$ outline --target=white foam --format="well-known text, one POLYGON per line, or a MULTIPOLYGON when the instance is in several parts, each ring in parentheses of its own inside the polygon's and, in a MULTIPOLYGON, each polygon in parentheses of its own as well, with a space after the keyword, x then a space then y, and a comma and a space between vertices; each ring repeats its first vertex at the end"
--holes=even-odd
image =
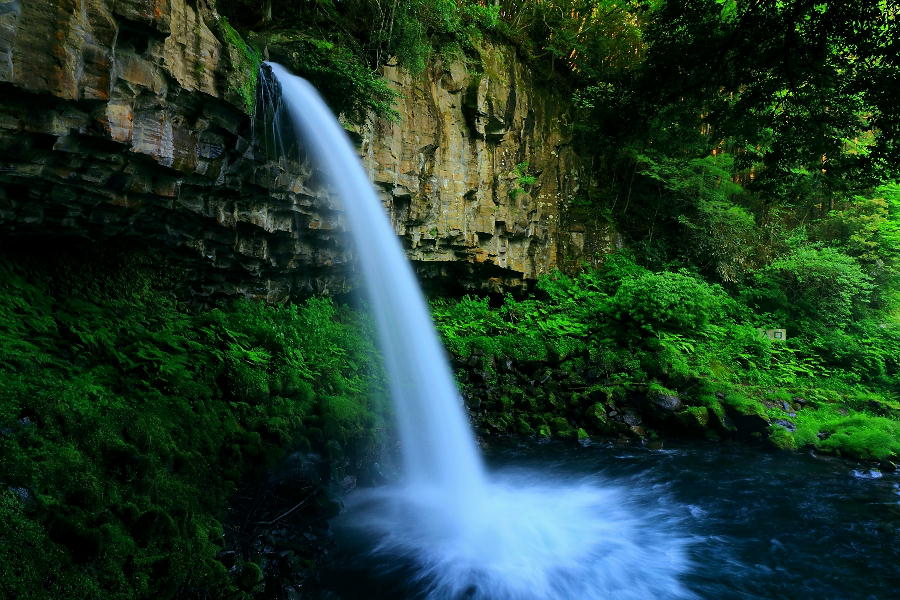
POLYGON ((464 597, 498 600, 536 600, 603 599, 612 600, 685 599, 694 597, 679 579, 689 569, 688 540, 677 533, 681 519, 650 502, 636 502, 636 492, 596 480, 567 481, 550 479, 545 473, 492 476, 485 493, 460 522, 455 511, 446 511, 445 499, 433 488, 402 486, 363 490, 353 494, 338 525, 373 541, 372 557, 413 562, 430 599, 452 599, 464 597))

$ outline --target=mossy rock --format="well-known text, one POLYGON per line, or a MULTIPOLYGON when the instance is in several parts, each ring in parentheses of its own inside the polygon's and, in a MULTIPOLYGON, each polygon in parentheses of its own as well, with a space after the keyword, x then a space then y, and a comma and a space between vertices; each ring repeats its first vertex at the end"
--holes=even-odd
POLYGON ((797 449, 797 443, 795 438, 790 431, 783 427, 777 425, 773 425, 770 430, 768 438, 769 442, 777 448, 787 450, 793 450, 797 449))
POLYGON ((516 431, 521 435, 530 435, 534 433, 532 426, 521 416, 516 417, 516 431))
POLYGON ((549 421, 550 428, 556 437, 563 438, 570 438, 575 436, 575 429, 569 421, 562 417, 554 417, 549 421))
POLYGON ((259 73, 262 59, 258 52, 249 46, 237 31, 233 28, 225 17, 220 17, 216 20, 219 37, 224 43, 225 52, 229 59, 231 69, 226 74, 226 99, 240 108, 249 115, 254 113, 259 73))
POLYGON ((260 566, 252 562, 244 562, 241 566, 235 582, 241 589, 248 592, 253 590, 262 580, 263 574, 260 566))
POLYGON ((710 425, 710 410, 705 406, 690 406, 677 413, 678 422, 689 431, 698 432, 707 430, 710 425))

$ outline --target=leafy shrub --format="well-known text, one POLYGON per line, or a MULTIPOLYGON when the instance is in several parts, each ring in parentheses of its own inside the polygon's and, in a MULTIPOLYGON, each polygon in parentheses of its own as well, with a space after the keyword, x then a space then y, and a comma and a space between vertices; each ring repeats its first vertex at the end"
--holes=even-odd
POLYGON ((866 274, 855 259, 840 251, 832 248, 804 245, 755 273, 753 288, 747 291, 747 296, 762 310, 773 313, 784 322, 800 327, 816 327, 820 323, 827 326, 841 326, 847 324, 853 316, 858 316, 873 290, 872 278, 866 274))
POLYGON ((728 297, 721 289, 687 273, 662 272, 645 274, 638 277, 623 280, 611 301, 615 315, 620 319, 633 322, 644 329, 653 330, 677 330, 684 331, 699 330, 724 315, 728 297))

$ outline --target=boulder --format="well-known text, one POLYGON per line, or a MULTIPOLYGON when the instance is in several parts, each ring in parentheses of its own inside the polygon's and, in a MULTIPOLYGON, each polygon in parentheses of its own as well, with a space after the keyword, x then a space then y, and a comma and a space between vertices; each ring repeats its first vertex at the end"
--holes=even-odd
POLYGON ((674 413, 682 409, 683 404, 678 396, 669 394, 656 394, 651 397, 650 400, 651 405, 657 409, 666 413, 674 413))

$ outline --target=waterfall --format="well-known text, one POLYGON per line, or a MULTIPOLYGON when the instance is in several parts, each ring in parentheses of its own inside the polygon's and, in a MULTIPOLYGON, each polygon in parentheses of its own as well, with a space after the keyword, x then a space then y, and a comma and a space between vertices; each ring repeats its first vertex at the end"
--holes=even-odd
POLYGON ((484 476, 483 467, 452 374, 412 268, 349 138, 313 86, 277 64, 267 63, 281 87, 282 97, 296 134, 303 140, 303 146, 319 165, 328 186, 343 203, 372 314, 375 319, 390 389, 396 412, 404 463, 404 472, 410 485, 438 487, 448 493, 462 489, 474 490, 483 487, 484 476))
POLYGON ((275 146, 285 146, 285 114, 302 146, 343 205, 377 329, 395 411, 403 457, 403 480, 383 488, 358 492, 348 500, 345 526, 371 539, 371 559, 387 558, 413 565, 420 592, 431 598, 539 599, 614 598, 619 600, 674 599, 692 597, 676 579, 687 564, 682 541, 660 523, 670 518, 657 507, 643 507, 638 516, 625 490, 614 486, 600 486, 594 481, 565 481, 544 473, 487 476, 446 358, 413 271, 347 135, 314 88, 276 63, 265 63, 281 89, 279 95, 264 84, 263 100, 282 103, 269 108, 275 146))

